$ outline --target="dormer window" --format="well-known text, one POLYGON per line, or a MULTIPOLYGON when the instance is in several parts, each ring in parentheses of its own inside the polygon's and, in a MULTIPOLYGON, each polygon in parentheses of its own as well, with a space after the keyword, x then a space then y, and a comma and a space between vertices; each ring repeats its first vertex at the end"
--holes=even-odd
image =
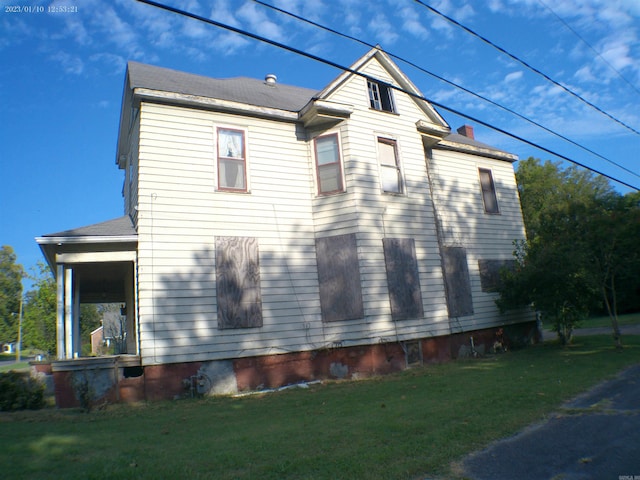
POLYGON ((367 80, 367 84, 370 102, 370 107, 377 110, 385 111, 394 113, 395 109, 392 92, 390 88, 386 85, 381 83, 370 80, 367 80))

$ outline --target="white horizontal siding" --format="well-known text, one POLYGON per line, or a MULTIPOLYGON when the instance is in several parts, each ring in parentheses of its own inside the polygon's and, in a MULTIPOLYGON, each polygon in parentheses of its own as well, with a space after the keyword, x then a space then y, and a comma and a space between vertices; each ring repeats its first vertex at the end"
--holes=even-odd
MULTIPOLYGON (((354 105, 352 117, 329 131, 339 133, 346 191, 337 195, 317 196, 313 138, 303 139, 294 124, 162 105, 141 104, 138 212, 139 232, 138 274, 141 349, 144 364, 217 359, 315 349, 335 343, 350 345, 442 335, 474 325, 489 326, 496 322, 492 295, 481 294, 476 259, 509 257, 511 236, 518 221, 519 205, 509 196, 514 172, 489 161, 498 187, 501 215, 488 220, 472 206, 482 196, 468 185, 477 185, 477 166, 469 166, 467 157, 439 151, 433 167, 439 181, 433 197, 443 220, 446 242, 464 241, 468 249, 476 316, 452 321, 448 319, 437 234, 422 142, 414 124, 425 116, 409 96, 394 91, 398 115, 370 110, 365 80, 355 76, 336 91, 330 100, 354 105), (258 238, 263 324, 259 329, 218 329, 215 272, 215 238, 221 236, 249 236, 258 238), (363 319, 326 323, 321 322, 315 238, 356 233, 365 315, 363 319), (391 321, 382 238, 414 238, 424 313, 424 318, 391 321), (245 131, 249 193, 217 192, 215 134, 218 126, 238 128, 245 131), (376 152, 378 136, 396 139, 406 190, 402 196, 381 193, 376 152)), ((365 67, 368 73, 391 81, 376 61, 365 67)))
POLYGON ((482 292, 477 260, 486 259, 512 260, 513 241, 526 238, 512 163, 458 152, 435 149, 433 152, 430 169, 433 188, 433 194, 442 228, 442 237, 444 245, 461 246, 466 249, 473 298, 474 314, 456 319, 454 323, 454 331, 465 331, 489 327, 526 319, 532 319, 530 314, 521 312, 501 316, 495 302, 498 294, 482 292), (491 170, 494 182, 500 214, 485 214, 478 172, 479 167, 491 170))

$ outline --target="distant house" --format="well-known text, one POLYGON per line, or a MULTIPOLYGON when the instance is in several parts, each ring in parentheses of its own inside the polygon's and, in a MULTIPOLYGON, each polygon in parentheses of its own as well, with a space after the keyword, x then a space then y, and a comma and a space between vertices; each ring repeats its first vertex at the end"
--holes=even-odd
POLYGON ((529 311, 501 315, 494 304, 499 269, 511 261, 512 240, 526 238, 513 168, 516 156, 476 141, 469 125, 451 134, 450 127, 385 53, 374 48, 350 67, 366 76, 345 72, 320 91, 279 84, 272 74, 261 80, 245 78, 213 79, 133 62, 128 63, 115 162, 124 172, 124 216, 104 223, 42 236, 37 239, 58 280, 58 361, 51 366, 63 383, 88 359, 72 360, 80 353, 78 304, 88 302, 120 302, 126 305, 126 354, 95 360, 97 369, 119 368, 121 382, 104 393, 118 398, 173 398, 195 382, 206 393, 225 393, 327 377, 351 377, 396 371, 414 363, 447 360, 491 344, 497 328, 526 338, 535 323, 529 311))

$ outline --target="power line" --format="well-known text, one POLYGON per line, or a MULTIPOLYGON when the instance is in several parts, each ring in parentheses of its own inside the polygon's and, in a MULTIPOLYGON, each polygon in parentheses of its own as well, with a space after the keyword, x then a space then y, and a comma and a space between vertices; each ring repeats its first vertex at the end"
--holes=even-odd
POLYGON ((414 1, 450 22, 491 46, 545 79, 552 83, 579 100, 612 120, 622 126, 640 136, 640 132, 597 106, 569 88, 563 85, 546 74, 510 52, 499 46, 490 40, 454 19, 450 17, 433 7, 425 3, 421 0, 414 0, 414 1))
POLYGON ((350 35, 341 32, 298 15, 267 3, 261 0, 254 0, 256 3, 321 29, 371 48, 378 48, 390 56, 422 72, 478 98, 489 103, 530 123, 554 135, 559 138, 572 144, 591 154, 596 156, 636 177, 640 178, 639 174, 625 167, 581 144, 555 131, 550 129, 528 117, 525 116, 512 109, 492 100, 469 89, 434 73, 404 58, 350 35))
POLYGON ((640 95, 640 90, 634 85, 626 78, 622 74, 619 70, 618 70, 605 58, 583 37, 550 7, 547 3, 542 0, 537 1, 546 8, 569 30, 594 52, 601 60, 604 63, 622 79, 626 83, 637 93, 640 95))
POLYGON ((401 88, 392 84, 385 82, 361 72, 315 55, 242 29, 173 7, 150 0, 136 0, 139 2, 212 25, 268 44, 338 69, 378 83, 388 88, 401 92, 419 100, 424 101, 449 112, 491 129, 562 159, 593 172, 634 190, 640 190, 639 188, 581 163, 575 160, 505 130, 452 108, 428 99, 422 95, 401 88))

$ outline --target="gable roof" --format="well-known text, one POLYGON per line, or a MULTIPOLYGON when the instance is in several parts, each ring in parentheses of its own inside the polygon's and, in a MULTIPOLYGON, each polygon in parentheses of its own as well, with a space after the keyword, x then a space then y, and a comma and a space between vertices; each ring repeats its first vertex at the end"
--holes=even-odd
POLYGON ((340 86, 345 83, 348 79, 355 75, 352 71, 360 71, 373 59, 377 60, 393 79, 393 82, 396 86, 410 94, 412 99, 432 123, 441 129, 443 134, 450 129, 449 125, 431 104, 425 98, 423 101, 424 96, 417 87, 400 69, 387 53, 385 53, 381 48, 377 47, 370 50, 349 67, 350 71, 345 71, 337 77, 318 94, 318 98, 326 98, 340 86))
POLYGON ((251 105, 285 110, 295 112, 300 110, 317 94, 316 90, 277 83, 271 85, 265 81, 244 77, 221 79, 212 78, 130 61, 128 67, 129 88, 132 90, 138 88, 232 101, 251 105))

